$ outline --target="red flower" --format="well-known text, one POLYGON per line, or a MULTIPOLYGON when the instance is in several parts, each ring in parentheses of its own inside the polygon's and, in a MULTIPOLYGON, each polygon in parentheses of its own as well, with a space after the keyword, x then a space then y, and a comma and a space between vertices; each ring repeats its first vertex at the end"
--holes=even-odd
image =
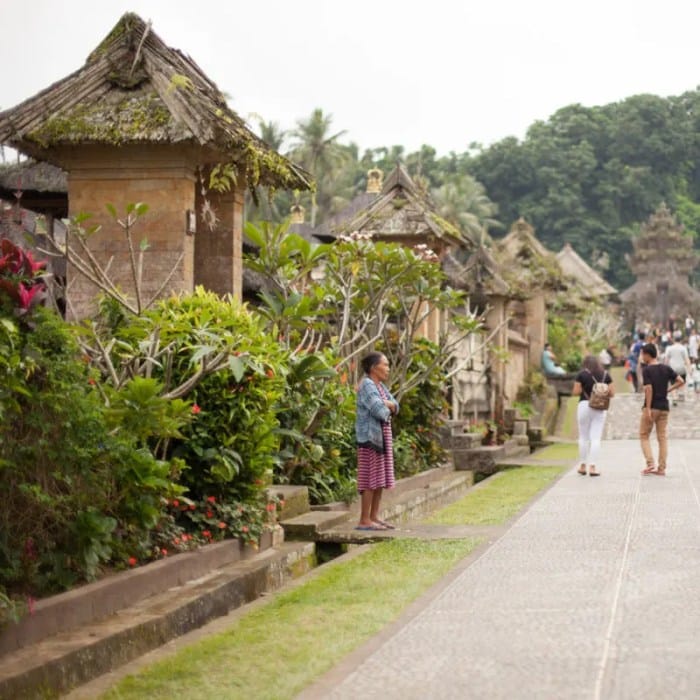
POLYGON ((161 551, 161 552, 163 556, 167 556, 168 554, 168 550, 166 548, 162 548, 161 551))
POLYGON ((214 503, 216 502, 216 498, 213 496, 208 496, 206 500, 210 503, 214 503))
POLYGON ((222 521, 221 520, 218 524, 218 526, 221 530, 222 529, 226 528, 226 523, 222 521))
POLYGON ((194 403, 191 409, 191 411, 194 415, 201 413, 201 408, 198 404, 194 403))
POLYGON ((89 378, 88 380, 88 384, 92 386, 95 386, 96 384, 96 382, 94 378, 89 378))
POLYGON ((272 369, 268 369, 266 372, 266 376, 269 378, 273 378, 275 375, 274 370, 272 369))
POLYGON ((202 530, 202 535, 206 538, 211 538, 211 532, 208 530, 204 530, 203 532, 202 530))
POLYGON ((272 512, 275 511, 276 507, 274 503, 268 503, 266 506, 266 508, 268 512, 272 512))
POLYGON ((180 503, 179 504, 179 500, 175 499, 172 501, 172 505, 175 507, 179 507, 180 503))
POLYGON ((242 530, 242 532, 247 533, 249 530, 248 526, 245 526, 245 525, 241 528, 242 530))
POLYGON ((206 517, 208 518, 212 518, 213 516, 213 512, 211 510, 207 510, 206 513, 206 517))
POLYGON ((191 504, 189 507, 189 510, 194 511, 196 509, 196 505, 195 504, 191 504))
POLYGON ((178 537, 174 538, 173 543, 176 546, 180 544, 181 542, 180 538, 176 538, 178 537))
POLYGON ((137 564, 137 560, 135 557, 131 556, 130 558, 129 556, 128 562, 129 566, 133 567, 134 566, 137 564))

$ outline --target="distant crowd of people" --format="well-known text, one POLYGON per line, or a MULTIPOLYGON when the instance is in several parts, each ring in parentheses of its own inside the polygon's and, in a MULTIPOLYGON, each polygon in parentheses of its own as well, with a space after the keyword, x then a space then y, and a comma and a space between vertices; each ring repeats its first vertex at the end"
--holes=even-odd
MULTIPOLYGON (((647 343, 655 346, 659 362, 669 366, 683 379, 687 388, 693 389, 696 397, 700 396, 700 373, 699 356, 700 340, 694 318, 689 313, 681 325, 671 318, 666 326, 643 323, 636 331, 635 338, 630 346, 626 362, 627 369, 626 378, 632 382, 635 392, 641 392, 643 364, 640 360, 641 349, 647 343)), ((686 389, 678 393, 678 400, 686 400, 686 389)))
POLYGON ((688 399, 687 388, 691 388, 696 399, 700 398, 700 371, 699 356, 700 340, 694 319, 690 313, 679 324, 673 317, 665 325, 644 323, 635 329, 634 338, 626 353, 618 353, 615 348, 605 348, 596 355, 589 355, 584 358, 580 372, 570 376, 564 368, 557 364, 557 358, 548 344, 544 347, 541 363, 544 374, 553 377, 571 377, 574 381, 572 393, 579 397, 577 416, 579 439, 579 474, 599 477, 596 461, 600 448, 609 403, 615 392, 609 370, 613 363, 625 363, 627 380, 631 382, 635 392, 644 394, 639 432, 641 447, 645 462, 643 474, 665 475, 667 458, 667 428, 670 406, 688 399), (654 460, 649 437, 655 430, 658 444, 658 456, 654 460))

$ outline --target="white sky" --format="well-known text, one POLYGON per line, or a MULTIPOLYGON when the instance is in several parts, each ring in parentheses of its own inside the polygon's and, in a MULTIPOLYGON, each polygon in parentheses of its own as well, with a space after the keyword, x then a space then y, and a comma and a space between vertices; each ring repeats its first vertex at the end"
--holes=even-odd
POLYGON ((318 106, 333 115, 334 130, 347 130, 347 137, 364 148, 402 144, 410 151, 427 142, 441 153, 465 151, 471 142, 490 143, 510 135, 522 138, 528 126, 568 104, 600 105, 640 93, 676 95, 700 85, 697 32, 700 21, 700 2, 693 0, 430 0, 418 3, 414 0, 249 0, 108 0, 0 0, 0 62, 4 69, 0 87, 0 110, 11 107, 80 67, 125 11, 136 11, 168 45, 188 53, 231 99, 229 104, 245 118, 255 113, 288 129, 318 106))

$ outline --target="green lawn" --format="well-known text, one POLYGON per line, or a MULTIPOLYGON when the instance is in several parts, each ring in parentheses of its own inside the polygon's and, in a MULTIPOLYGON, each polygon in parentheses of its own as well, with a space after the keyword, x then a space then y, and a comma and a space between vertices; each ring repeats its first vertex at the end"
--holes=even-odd
POLYGON ((379 543, 363 554, 344 562, 330 565, 305 584, 276 596, 270 603, 243 616, 226 632, 207 638, 148 668, 138 675, 127 677, 103 697, 114 699, 158 699, 185 698, 191 700, 291 698, 356 647, 396 618, 407 605, 443 576, 479 543, 473 539, 434 541, 400 540, 379 543))
POLYGON ((497 478, 485 483, 483 487, 469 492, 464 498, 437 511, 423 522, 429 524, 452 525, 495 525, 504 523, 518 512, 521 508, 565 470, 565 467, 546 467, 528 466, 505 471, 499 474, 497 478))
POLYGON ((573 462, 578 457, 578 445, 574 442, 562 442, 560 443, 555 443, 537 451, 531 455, 531 459, 550 462, 555 461, 560 461, 563 463, 573 462))
MULTIPOLYGON (((446 574, 478 545, 479 539, 424 541, 399 539, 376 544, 357 556, 329 564, 307 581, 288 591, 271 596, 270 602, 240 616, 228 630, 199 641, 121 681, 102 697, 111 700, 128 700, 184 698, 191 700, 281 699, 292 698, 346 655, 399 616, 406 606, 446 574)), ((505 522, 562 472, 560 467, 525 467, 507 471, 473 491, 460 501, 443 509, 426 522, 453 524, 496 524, 505 522)))

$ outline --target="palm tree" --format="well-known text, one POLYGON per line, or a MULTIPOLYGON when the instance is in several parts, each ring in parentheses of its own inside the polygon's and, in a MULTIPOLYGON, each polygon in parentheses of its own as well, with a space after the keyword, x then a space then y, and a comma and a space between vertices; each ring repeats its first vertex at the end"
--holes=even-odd
MULTIPOLYGON (((253 219, 280 222, 288 216, 290 207, 293 200, 291 195, 286 192, 271 192, 266 188, 258 185, 255 189, 255 197, 252 196, 249 190, 246 191, 246 217, 253 219)), ((265 144, 275 151, 281 152, 288 133, 276 122, 264 120, 261 116, 253 113, 252 117, 257 123, 260 137, 265 144)))
MULTIPOLYGON (((296 139, 292 144, 289 156, 308 170, 315 178, 319 187, 322 182, 332 182, 334 173, 345 163, 349 155, 348 149, 337 142, 338 138, 346 134, 344 130, 331 134, 332 115, 324 113, 322 109, 316 108, 307 120, 298 120, 296 129, 292 130, 292 136, 296 139)), ((312 192, 311 213, 311 225, 316 226, 317 202, 316 194, 312 192)))
POLYGON ((452 176, 441 186, 433 191, 433 196, 437 204, 439 214, 446 219, 451 221, 460 226, 468 237, 475 241, 480 241, 483 234, 490 227, 500 227, 501 223, 495 217, 498 210, 497 205, 488 198, 484 186, 470 175, 466 174, 452 176))
POLYGON ((259 117, 257 118, 260 134, 260 138, 272 149, 280 153, 287 136, 287 132, 280 127, 279 123, 272 121, 266 121, 259 117))

